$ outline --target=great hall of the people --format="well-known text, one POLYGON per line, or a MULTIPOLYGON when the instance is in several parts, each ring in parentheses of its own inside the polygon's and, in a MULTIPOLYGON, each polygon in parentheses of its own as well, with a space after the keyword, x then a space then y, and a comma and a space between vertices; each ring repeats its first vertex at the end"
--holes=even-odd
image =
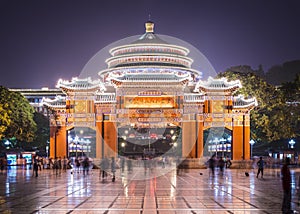
POLYGON ((213 155, 229 157, 233 160, 250 159, 250 111, 257 104, 255 99, 245 99, 241 96, 235 96, 234 93, 242 87, 240 81, 228 81, 224 78, 216 79, 210 77, 206 80, 202 80, 202 72, 192 68, 193 59, 189 55, 189 50, 185 47, 168 43, 154 33, 154 23, 149 21, 145 23, 146 31, 140 38, 129 44, 115 47, 109 50, 110 57, 105 61, 107 68, 99 71, 97 79, 87 78, 73 78, 69 80, 58 80, 57 89, 39 90, 21 90, 33 105, 45 108, 50 113, 50 157, 67 157, 84 155, 96 158, 124 156, 128 157, 145 156, 157 157, 162 155, 193 158, 199 158, 213 155), (43 97, 36 102, 36 97, 43 97))

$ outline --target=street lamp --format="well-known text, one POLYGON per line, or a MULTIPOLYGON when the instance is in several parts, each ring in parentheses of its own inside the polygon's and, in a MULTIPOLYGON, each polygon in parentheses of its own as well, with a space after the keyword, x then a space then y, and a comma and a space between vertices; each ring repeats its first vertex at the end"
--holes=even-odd
POLYGON ((47 139, 46 149, 47 159, 49 156, 49 145, 50 143, 47 139))
POLYGON ((218 149, 218 145, 219 141, 218 138, 216 138, 212 141, 215 143, 215 155, 217 156, 218 149))
POLYGON ((251 148, 251 152, 250 157, 251 159, 252 155, 253 146, 255 143, 255 142, 252 138, 249 143, 250 143, 251 148))
POLYGON ((222 143, 222 157, 224 157, 224 151, 226 151, 225 147, 224 146, 225 141, 226 143, 226 139, 222 138, 220 140, 222 143))
POLYGON ((76 135, 74 139, 74 140, 76 147, 76 159, 77 157, 77 150, 78 152, 77 147, 79 141, 79 137, 76 135))
POLYGON ((81 157, 85 156, 84 155, 84 147, 85 141, 82 137, 80 140, 81 148, 81 157))
POLYGON ((123 151, 123 157, 125 154, 125 149, 126 143, 125 142, 121 142, 121 146, 123 151))
POLYGON ((294 148, 294 144, 296 143, 292 138, 289 142, 290 148, 294 148))
POLYGON ((75 146, 73 139, 70 135, 70 131, 68 131, 68 135, 67 136, 68 138, 67 143, 67 148, 68 146, 67 153, 68 151, 67 157, 69 157, 71 152, 74 152, 74 144, 75 146))
POLYGON ((89 157, 90 148, 90 144, 91 142, 88 138, 86 141, 86 146, 87 152, 86 150, 87 154, 87 157, 89 157))

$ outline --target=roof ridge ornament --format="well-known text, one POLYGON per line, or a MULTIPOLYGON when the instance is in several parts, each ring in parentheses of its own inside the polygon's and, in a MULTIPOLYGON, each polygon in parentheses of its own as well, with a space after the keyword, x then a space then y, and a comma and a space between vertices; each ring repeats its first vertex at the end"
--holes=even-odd
POLYGON ((149 20, 145 23, 145 27, 146 33, 154 33, 154 22, 150 21, 150 14, 149 16, 149 20))

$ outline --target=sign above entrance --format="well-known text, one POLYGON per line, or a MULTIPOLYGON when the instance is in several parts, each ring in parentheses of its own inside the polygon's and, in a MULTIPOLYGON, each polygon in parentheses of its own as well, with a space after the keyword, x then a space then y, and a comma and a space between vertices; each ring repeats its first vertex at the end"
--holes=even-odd
POLYGON ((171 96, 152 97, 144 96, 137 96, 135 97, 125 97, 124 101, 125 107, 126 108, 176 108, 177 106, 177 104, 175 100, 175 97, 171 96))

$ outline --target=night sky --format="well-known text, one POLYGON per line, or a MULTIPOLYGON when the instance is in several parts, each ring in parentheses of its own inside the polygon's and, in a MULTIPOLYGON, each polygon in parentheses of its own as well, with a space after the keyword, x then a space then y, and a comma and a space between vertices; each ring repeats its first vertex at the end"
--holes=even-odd
POLYGON ((221 0, 217 1, 185 0, 178 1, 172 0, 138 0, 134 1, 116 0, 95 1, 89 0, 38 0, 34 1, 30 0, 17 1, 13 0, 0 0, 0 67, 1 71, 0 85, 12 88, 28 88, 55 87, 58 78, 69 79, 79 75, 85 65, 98 51, 111 43, 126 37, 144 33, 144 24, 151 13, 151 19, 155 24, 155 33, 169 35, 183 40, 193 45, 204 54, 218 72, 235 65, 250 65, 256 70, 261 63, 265 71, 274 65, 293 60, 300 59, 300 1, 296 0, 274 1, 260 0, 236 1, 221 0))

